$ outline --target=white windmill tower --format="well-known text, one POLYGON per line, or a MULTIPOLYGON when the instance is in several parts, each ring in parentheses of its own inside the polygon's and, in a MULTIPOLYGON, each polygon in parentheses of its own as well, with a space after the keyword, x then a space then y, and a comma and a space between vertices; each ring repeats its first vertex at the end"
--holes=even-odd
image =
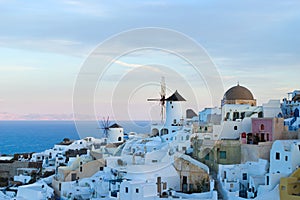
POLYGON ((172 95, 165 100, 166 102, 166 117, 165 126, 168 127, 172 126, 176 126, 180 125, 180 121, 183 117, 183 114, 181 104, 182 101, 187 101, 178 93, 177 89, 172 95))
POLYGON ((122 127, 116 123, 115 123, 112 125, 110 125, 109 116, 107 119, 103 118, 102 125, 101 129, 103 129, 103 132, 105 139, 106 137, 107 143, 122 143, 124 140, 124 131, 123 127, 122 127))
POLYGON ((159 99, 148 99, 148 101, 159 101, 161 106, 161 119, 162 123, 161 126, 153 127, 152 130, 152 134, 154 135, 158 135, 154 133, 159 131, 160 135, 165 135, 178 129, 178 127, 183 116, 183 114, 181 104, 182 101, 187 101, 178 93, 177 89, 170 97, 166 98, 166 86, 164 77, 162 77, 161 86, 161 90, 160 94, 161 98, 159 99), (164 116, 165 118, 165 123, 164 120, 164 116), (158 131, 153 131, 156 130, 158 131))

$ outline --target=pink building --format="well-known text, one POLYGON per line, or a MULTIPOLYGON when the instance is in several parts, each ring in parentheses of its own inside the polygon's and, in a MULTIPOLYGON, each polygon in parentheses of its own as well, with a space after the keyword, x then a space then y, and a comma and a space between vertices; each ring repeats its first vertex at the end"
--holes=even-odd
POLYGON ((273 119, 275 118, 252 118, 252 132, 253 136, 259 137, 258 138, 259 142, 273 141, 273 128, 276 128, 274 127, 273 126, 273 119))
POLYGON ((284 126, 283 119, 281 118, 252 118, 251 129, 251 133, 243 134, 241 134, 241 143, 244 144, 258 144, 259 142, 263 142, 274 141, 280 139, 282 139, 282 134, 284 130, 284 126))

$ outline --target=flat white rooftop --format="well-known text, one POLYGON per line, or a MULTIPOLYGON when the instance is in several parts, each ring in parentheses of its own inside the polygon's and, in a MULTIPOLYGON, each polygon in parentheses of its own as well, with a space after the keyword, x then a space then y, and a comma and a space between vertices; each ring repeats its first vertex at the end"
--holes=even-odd
POLYGON ((0 161, 9 161, 13 159, 15 157, 7 156, 0 156, 0 161))

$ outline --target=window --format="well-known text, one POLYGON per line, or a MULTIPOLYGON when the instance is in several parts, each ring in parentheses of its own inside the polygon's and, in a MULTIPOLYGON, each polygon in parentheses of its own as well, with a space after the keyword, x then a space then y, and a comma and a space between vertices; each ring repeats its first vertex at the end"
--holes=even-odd
POLYGON ((161 130, 161 135, 165 135, 168 134, 168 129, 164 129, 166 128, 162 129, 161 130))
POLYGON ((139 189, 137 187, 136 189, 136 193, 139 193, 139 189))
POLYGON ((186 138, 186 140, 189 140, 189 135, 187 135, 186 138))
POLYGON ((225 120, 229 119, 230 117, 230 113, 228 111, 226 114, 225 120))
POLYGON ((265 127, 264 128, 264 124, 261 124, 260 126, 260 130, 263 131, 265 127))
POLYGON ((266 185, 269 185, 269 176, 266 176, 267 181, 266 179, 266 185))
POLYGON ((300 145, 298 145, 298 148, 300 152, 300 145))
POLYGON ((242 180, 247 180, 247 173, 243 173, 242 176, 242 180))
POLYGON ((285 156, 285 161, 288 161, 288 156, 285 156))
POLYGON ((209 160, 210 156, 209 153, 205 155, 205 160, 209 160))
POLYGON ((61 191, 61 183, 59 183, 59 191, 61 191))
POLYGON ((103 171, 103 167, 100 167, 100 171, 103 171))
POLYGON ((123 139, 120 137, 118 137, 118 141, 121 141, 123 139))
POLYGON ((237 130, 237 126, 234 126, 234 130, 237 130))
POLYGON ((163 190, 166 190, 167 188, 167 182, 163 182, 163 190))
POLYGON ((241 115, 241 119, 244 119, 245 117, 245 112, 242 112, 241 115))
POLYGON ((129 190, 128 187, 125 187, 125 193, 128 193, 129 190))
POLYGON ((236 119, 239 119, 239 112, 233 112, 233 121, 236 121, 236 119))
POLYGON ((72 173, 71 176, 71 181, 75 181, 76 179, 76 173, 72 173))
POLYGON ((280 160, 280 153, 278 152, 276 152, 276 160, 280 160))
POLYGON ((221 159, 226 159, 226 151, 221 151, 219 152, 220 156, 219 154, 220 158, 221 159))
POLYGON ((82 166, 80 166, 80 172, 82 172, 82 166))

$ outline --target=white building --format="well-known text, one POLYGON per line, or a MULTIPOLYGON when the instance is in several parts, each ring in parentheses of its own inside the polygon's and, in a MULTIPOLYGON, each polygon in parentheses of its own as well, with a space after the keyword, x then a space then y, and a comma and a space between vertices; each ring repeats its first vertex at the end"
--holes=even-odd
POLYGON ((224 195, 225 195, 226 199, 230 199, 234 196, 238 196, 241 194, 244 198, 247 197, 252 197, 248 195, 249 188, 250 186, 250 191, 252 190, 251 186, 251 182, 252 180, 256 180, 260 177, 264 180, 265 175, 267 172, 269 166, 268 161, 260 159, 258 162, 247 162, 243 164, 233 165, 219 165, 219 169, 218 176, 221 186, 224 195))
POLYGON ((186 101, 176 90, 171 96, 165 99, 166 105, 166 118, 164 123, 152 125, 151 130, 153 136, 161 135, 159 136, 161 136, 176 132, 177 131, 181 129, 182 129, 183 123, 183 113, 182 109, 181 102, 186 101))
POLYGON ((295 90, 295 91, 288 93, 288 97, 283 99, 283 101, 281 107, 282 113, 285 118, 289 118, 293 117, 295 109, 298 108, 299 111, 300 109, 300 90, 295 90))
MULTIPOLYGON (((262 107, 256 105, 256 101, 253 97, 251 91, 244 87, 239 85, 233 87, 226 91, 222 100, 222 106, 220 111, 221 117, 220 123, 205 123, 207 124, 200 123, 198 133, 194 134, 193 137, 197 136, 200 139, 218 140, 225 139, 239 139, 241 132, 251 132, 251 118, 263 117, 263 111, 262 107)), ((201 114, 203 119, 211 112, 220 113, 216 107, 211 110, 207 109, 203 111, 203 114, 199 113, 199 117, 201 114)))
POLYGON ((40 200, 51 199, 54 195, 54 190, 45 183, 46 182, 40 181, 42 182, 37 182, 33 184, 21 186, 18 187, 17 198, 17 199, 30 200, 40 200))
POLYGON ((114 125, 109 126, 108 133, 107 143, 120 143, 124 142, 124 131, 123 127, 122 127, 119 125, 115 123, 116 124, 112 124, 114 125))
POLYGON ((199 112, 199 120, 200 124, 202 122, 208 122, 210 117, 211 119, 212 117, 210 116, 216 115, 220 115, 221 113, 221 108, 215 107, 213 108, 206 108, 203 110, 199 112))
POLYGON ((265 176, 263 181, 262 177, 253 177, 253 179, 250 183, 249 188, 252 188, 248 195, 253 196, 251 197, 257 196, 261 196, 267 193, 275 190, 279 183, 281 177, 287 177, 293 172, 300 166, 300 140, 276 140, 273 144, 271 149, 270 156, 270 163, 269 172, 265 176))

